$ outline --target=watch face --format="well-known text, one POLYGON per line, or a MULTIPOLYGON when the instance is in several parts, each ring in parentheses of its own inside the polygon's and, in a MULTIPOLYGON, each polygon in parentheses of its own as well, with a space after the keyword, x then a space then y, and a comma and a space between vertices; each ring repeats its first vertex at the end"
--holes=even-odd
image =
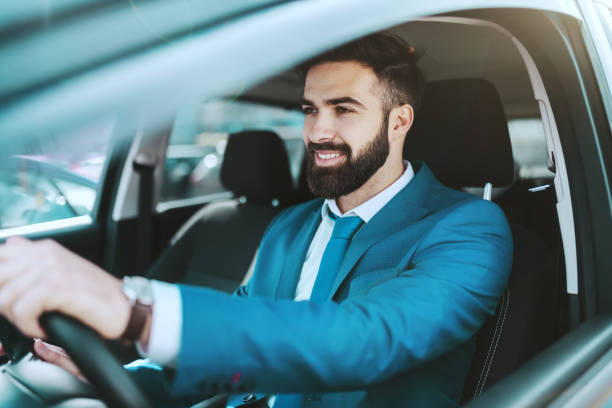
POLYGON ((131 303, 135 302, 137 298, 137 294, 133 288, 129 286, 124 282, 122 285, 122 290, 123 292, 130 301, 131 303))
POLYGON ((134 277, 124 277, 123 282, 123 290, 127 297, 132 301, 137 301, 145 305, 153 305, 153 293, 151 281, 143 277, 136 276, 134 277))

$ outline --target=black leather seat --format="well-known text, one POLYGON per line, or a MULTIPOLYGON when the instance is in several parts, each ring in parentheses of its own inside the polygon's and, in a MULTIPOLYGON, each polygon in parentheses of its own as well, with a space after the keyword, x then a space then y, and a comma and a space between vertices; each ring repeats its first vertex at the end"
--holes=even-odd
MULTIPOLYGON (((417 114, 413 129, 408 134, 404 149, 404 158, 425 160, 440 181, 453 188, 484 187, 485 183, 490 183, 495 187, 509 187, 514 181, 514 165, 506 119, 499 96, 493 85, 483 79, 461 79, 431 82, 427 84, 421 109, 417 114)), ((513 266, 509 283, 493 317, 488 320, 476 336, 476 350, 464 389, 463 402, 477 397, 491 385, 511 372, 554 340, 556 312, 558 306, 559 280, 554 270, 552 253, 546 243, 525 226, 511 223, 514 246, 513 266)))
POLYGON ((172 239, 171 244, 148 272, 147 277, 172 282, 179 282, 210 287, 230 292, 238 287, 249 267, 265 229, 274 216, 295 197, 287 153, 283 143, 277 134, 269 131, 244 131, 229 136, 221 170, 221 181, 226 188, 234 193, 235 199, 208 204, 192 216, 172 239))

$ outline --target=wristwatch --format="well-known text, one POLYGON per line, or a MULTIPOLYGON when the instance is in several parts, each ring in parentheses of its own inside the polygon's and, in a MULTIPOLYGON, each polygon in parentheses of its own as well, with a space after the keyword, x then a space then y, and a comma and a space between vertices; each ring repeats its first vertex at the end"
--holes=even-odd
POLYGON ((122 291, 129 300, 131 304, 131 311, 127 326, 120 338, 123 342, 129 343, 133 343, 139 339, 145 326, 148 317, 152 314, 153 298, 153 293, 151 281, 145 278, 138 276, 127 276, 123 278, 122 291))

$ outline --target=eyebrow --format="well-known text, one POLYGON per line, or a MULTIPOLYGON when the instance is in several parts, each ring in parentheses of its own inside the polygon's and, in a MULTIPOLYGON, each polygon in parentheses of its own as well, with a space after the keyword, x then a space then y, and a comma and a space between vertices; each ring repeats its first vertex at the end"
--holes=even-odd
MULTIPOLYGON (((367 110, 367 109, 361 102, 351 97, 346 96, 325 100, 325 105, 337 105, 345 103, 346 104, 350 104, 355 105, 367 110)), ((301 105, 315 106, 315 104, 306 98, 302 98, 301 103, 303 104, 301 105)))

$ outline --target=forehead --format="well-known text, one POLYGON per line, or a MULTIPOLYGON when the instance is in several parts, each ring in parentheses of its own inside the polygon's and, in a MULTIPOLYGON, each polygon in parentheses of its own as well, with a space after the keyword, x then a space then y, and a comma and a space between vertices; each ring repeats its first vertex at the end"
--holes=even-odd
POLYGON ((373 98, 378 99, 376 92, 377 77, 372 69, 364 66, 357 62, 349 61, 351 62, 333 62, 316 65, 309 70, 306 79, 304 91, 304 98, 314 102, 330 99, 349 96, 358 99, 360 98, 369 101, 373 98))

